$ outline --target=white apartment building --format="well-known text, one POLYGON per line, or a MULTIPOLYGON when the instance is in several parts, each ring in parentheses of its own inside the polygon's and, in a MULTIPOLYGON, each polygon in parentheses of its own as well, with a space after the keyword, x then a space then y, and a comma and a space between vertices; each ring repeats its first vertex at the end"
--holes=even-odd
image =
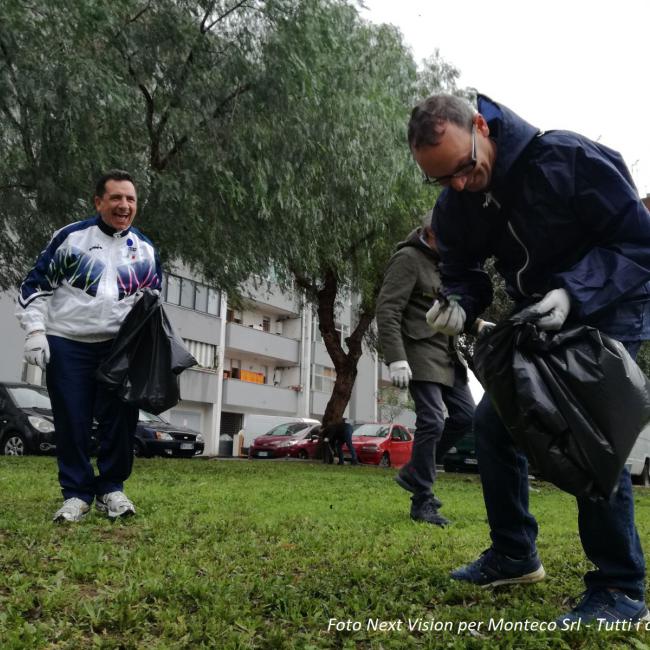
MULTIPOLYGON (((312 306, 301 303, 298 296, 284 294, 271 284, 256 288, 252 283, 246 288, 249 295, 241 308, 230 307, 226 295, 191 276, 186 268, 165 274, 163 293, 166 313, 200 365, 181 374, 181 402, 163 416, 176 424, 188 426, 203 433, 206 443, 205 454, 212 455, 238 452, 227 444, 244 425, 247 416, 253 414, 281 416, 322 418, 335 378, 333 365, 322 341, 312 306)), ((15 316, 14 292, 0 294, 0 380, 44 383, 40 369, 23 362, 23 333, 15 316)), ((357 378, 352 396, 345 414, 351 420, 375 422, 378 418, 378 387, 390 384, 386 367, 367 349, 359 361, 357 378)), ((352 303, 348 301, 337 316, 342 336, 346 336, 351 326, 352 303)))

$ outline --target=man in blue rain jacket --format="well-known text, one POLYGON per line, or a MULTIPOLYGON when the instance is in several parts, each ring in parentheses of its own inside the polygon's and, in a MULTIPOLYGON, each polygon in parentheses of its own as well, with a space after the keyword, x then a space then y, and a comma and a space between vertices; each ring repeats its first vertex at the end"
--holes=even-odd
MULTIPOLYGON (((407 134, 412 153, 427 181, 444 187, 433 212, 442 264, 442 279, 449 301, 436 301, 426 317, 433 330, 452 336, 472 329, 478 316, 492 301, 492 285, 482 266, 486 259, 494 256, 496 269, 504 277, 507 292, 518 305, 533 304, 542 329, 557 330, 566 322, 591 325, 625 344, 634 357, 642 341, 650 338, 650 215, 640 199, 620 154, 573 132, 561 131, 541 132, 505 107, 479 94, 478 111, 460 98, 440 94, 426 99, 413 109, 407 134)), ((528 507, 527 459, 517 448, 486 396, 476 409, 475 424, 477 451, 492 544, 476 561, 453 572, 451 577, 483 586, 537 582, 546 576, 536 549, 537 524, 528 507)), ((645 562, 635 525, 630 473, 624 469, 615 495, 607 503, 578 499, 580 537, 586 554, 596 568, 585 575, 586 590, 577 606, 558 621, 566 627, 574 620, 638 620, 650 618, 644 599, 645 562)))

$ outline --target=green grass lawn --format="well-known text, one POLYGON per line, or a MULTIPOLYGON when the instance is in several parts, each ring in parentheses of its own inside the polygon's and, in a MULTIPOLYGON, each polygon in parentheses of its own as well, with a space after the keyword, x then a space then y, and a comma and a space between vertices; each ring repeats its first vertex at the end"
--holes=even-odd
MULTIPOLYGON (((0 648, 297 648, 543 648, 650 647, 650 632, 580 630, 569 632, 488 630, 489 622, 550 621, 568 608, 568 597, 579 595, 587 564, 578 541, 575 500, 545 483, 534 483, 530 506, 540 522, 539 549, 549 577, 538 585, 484 590, 449 580, 449 570, 476 557, 488 544, 488 533, 478 477, 469 475, 440 475, 437 492, 453 525, 444 530, 408 520, 409 496, 392 481, 393 471, 370 467, 339 467, 299 461, 257 461, 138 459, 126 490, 139 511, 135 518, 112 523, 94 512, 78 525, 53 525, 50 518, 60 502, 54 458, 0 458, 0 648), (471 622, 481 623, 478 635, 458 628, 471 622), (421 630, 408 631, 408 621, 424 620, 421 630), (340 626, 360 629, 336 631, 331 618, 340 626), (367 629, 382 622, 385 630, 367 629)), ((650 535, 650 490, 636 489, 637 524, 642 541, 650 535)))

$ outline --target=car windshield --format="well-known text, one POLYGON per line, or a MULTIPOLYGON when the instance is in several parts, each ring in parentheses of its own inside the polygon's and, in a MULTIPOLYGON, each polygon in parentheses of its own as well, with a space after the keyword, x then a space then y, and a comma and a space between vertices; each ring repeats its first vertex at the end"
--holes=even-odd
POLYGON ((317 436, 319 432, 319 427, 307 427, 307 428, 299 432, 293 436, 297 439, 306 439, 312 436, 317 436))
POLYGON ((389 429, 387 426, 379 424, 363 424, 356 428, 353 432, 353 437, 385 437, 389 434, 389 429))
POLYGON ((7 387, 7 390, 18 407, 22 409, 31 408, 38 408, 51 410, 51 403, 48 395, 46 391, 28 387, 7 387))
POLYGON ((163 418, 158 415, 155 415, 142 410, 139 410, 139 421, 157 423, 162 423, 169 424, 169 422, 163 418))
POLYGON ((305 429, 308 425, 304 423, 284 423, 279 425, 278 425, 267 432, 264 436, 291 436, 295 435, 305 429))

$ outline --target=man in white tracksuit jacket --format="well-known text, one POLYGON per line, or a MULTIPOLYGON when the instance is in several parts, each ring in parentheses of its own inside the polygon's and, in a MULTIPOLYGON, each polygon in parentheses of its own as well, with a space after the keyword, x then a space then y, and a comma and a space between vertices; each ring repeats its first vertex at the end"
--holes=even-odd
POLYGON ((137 195, 131 175, 121 170, 110 170, 97 181, 94 200, 97 214, 89 219, 69 224, 56 232, 21 285, 18 302, 17 316, 26 332, 25 359, 46 371, 47 386, 51 400, 56 434, 58 468, 64 503, 54 516, 54 521, 79 521, 86 515, 95 499, 97 509, 111 518, 135 514, 135 507, 123 492, 123 483, 131 473, 133 458, 133 440, 138 419, 138 409, 121 401, 95 378, 96 370, 107 355, 122 322, 137 299, 136 293, 144 287, 160 290, 162 277, 158 255, 151 242, 131 225, 137 213, 137 195), (97 476, 90 461, 90 436, 93 418, 98 421, 97 476))

